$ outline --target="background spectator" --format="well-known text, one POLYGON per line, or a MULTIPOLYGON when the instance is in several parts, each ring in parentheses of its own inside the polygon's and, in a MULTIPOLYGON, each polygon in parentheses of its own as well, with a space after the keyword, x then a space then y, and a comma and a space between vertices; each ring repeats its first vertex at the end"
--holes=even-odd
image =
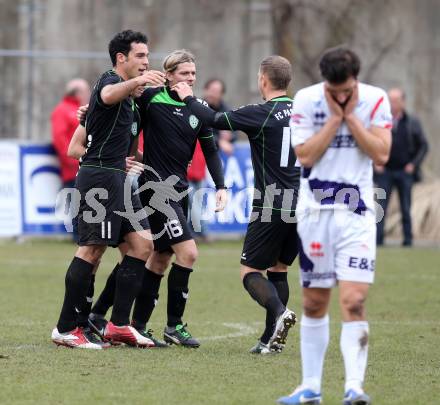
POLYGON ((59 159, 60 164, 63 187, 73 187, 78 167, 78 160, 71 158, 67 156, 67 150, 72 136, 75 130, 78 125, 78 121, 76 117, 76 111, 80 105, 88 104, 90 96, 90 87, 87 81, 78 78, 70 81, 66 84, 66 89, 64 97, 56 106, 52 112, 51 117, 52 142, 59 159))
MULTIPOLYGON (((205 83, 203 91, 203 98, 209 105, 212 109, 218 112, 223 112, 232 110, 226 105, 223 99, 226 91, 225 83, 220 78, 212 78, 205 83)), ((236 140, 237 137, 235 133, 231 131, 214 129, 214 135, 216 138, 216 142, 220 150, 230 156, 233 152, 233 144, 236 140)))
POLYGON ((403 90, 398 88, 389 89, 388 95, 390 100, 393 118, 392 141, 392 146, 389 160, 385 166, 375 166, 375 178, 376 184, 386 192, 386 198, 379 201, 384 211, 384 218, 378 223, 377 230, 377 241, 378 245, 382 245, 384 241, 384 232, 386 211, 393 187, 396 187, 398 191, 402 218, 402 224, 404 237, 403 246, 412 246, 411 203, 411 194, 413 182, 421 180, 420 167, 422 162, 425 157, 428 150, 428 144, 421 125, 417 118, 408 114, 405 109, 405 95, 403 90))
MULTIPOLYGON (((76 117, 76 112, 79 106, 89 103, 90 93, 90 87, 87 81, 83 79, 77 78, 67 82, 64 97, 56 106, 52 112, 51 117, 51 121, 52 143, 59 159, 63 188, 71 188, 75 186, 75 180, 79 164, 78 160, 68 157, 67 154, 68 147, 73 134, 79 123, 76 117)), ((63 210, 67 216, 70 209, 70 199, 69 197, 63 210)), ((75 240, 76 236, 74 233, 73 237, 75 240)))

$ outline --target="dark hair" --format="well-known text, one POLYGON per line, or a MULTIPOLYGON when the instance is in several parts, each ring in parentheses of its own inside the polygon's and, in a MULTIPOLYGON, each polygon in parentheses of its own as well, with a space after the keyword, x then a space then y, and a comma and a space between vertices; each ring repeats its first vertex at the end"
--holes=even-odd
POLYGON ((140 32, 136 32, 131 30, 125 30, 115 35, 110 42, 108 47, 111 61, 113 66, 116 66, 116 57, 117 53, 121 53, 127 56, 131 49, 131 43, 142 43, 147 44, 148 40, 146 35, 140 32))
POLYGON ((226 92, 226 86, 225 82, 221 79, 217 78, 210 78, 210 79, 206 81, 203 88, 206 89, 210 87, 211 85, 212 84, 216 82, 220 83, 222 87, 222 94, 225 94, 226 92))
POLYGON ((286 90, 291 82, 293 74, 292 73, 292 67, 289 61, 285 58, 281 56, 276 55, 272 55, 264 59, 261 63, 260 68, 260 73, 265 74, 272 85, 274 90, 286 90))
POLYGON ((322 77, 330 83, 337 84, 343 83, 351 77, 357 79, 360 70, 361 64, 360 60, 357 54, 348 48, 343 46, 339 46, 337 47, 331 48, 325 51, 321 58, 319 65, 322 77))

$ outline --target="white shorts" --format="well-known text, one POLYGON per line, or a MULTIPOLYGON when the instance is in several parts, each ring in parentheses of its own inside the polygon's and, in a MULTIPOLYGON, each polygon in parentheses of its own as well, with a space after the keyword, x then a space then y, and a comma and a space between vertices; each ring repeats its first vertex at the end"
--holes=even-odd
POLYGON ((297 227, 300 240, 299 246, 300 276, 303 287, 316 288, 329 288, 335 286, 339 280, 367 283, 373 283, 375 271, 376 249, 376 231, 375 216, 367 212, 365 216, 356 214, 349 211, 320 210, 318 213, 306 215, 300 218, 297 227))

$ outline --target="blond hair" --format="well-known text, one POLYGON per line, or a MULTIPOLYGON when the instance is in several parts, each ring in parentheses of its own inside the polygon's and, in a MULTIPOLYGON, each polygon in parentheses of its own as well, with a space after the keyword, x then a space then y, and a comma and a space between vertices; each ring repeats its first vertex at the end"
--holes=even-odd
POLYGON ((195 56, 189 51, 185 49, 179 49, 181 50, 176 50, 172 52, 166 56, 163 62, 163 67, 164 71, 170 73, 174 72, 179 64, 188 62, 189 63, 195 63, 195 56))

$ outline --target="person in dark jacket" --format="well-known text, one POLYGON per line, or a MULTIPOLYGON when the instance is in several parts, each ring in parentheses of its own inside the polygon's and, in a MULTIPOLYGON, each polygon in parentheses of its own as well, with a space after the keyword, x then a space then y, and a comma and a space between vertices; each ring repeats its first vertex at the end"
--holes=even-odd
POLYGON ((377 244, 382 246, 384 239, 384 231, 386 211, 393 187, 396 187, 398 191, 401 211, 402 215, 402 224, 404 237, 403 246, 412 246, 411 201, 411 192, 414 181, 420 181, 421 177, 420 172, 420 168, 428 150, 428 144, 420 121, 415 117, 407 113, 405 109, 405 94, 403 90, 399 88, 391 88, 388 93, 390 101, 393 118, 392 141, 392 146, 389 160, 385 166, 375 166, 375 179, 377 186, 385 191, 385 198, 378 200, 384 211, 384 217, 377 225, 377 244))

